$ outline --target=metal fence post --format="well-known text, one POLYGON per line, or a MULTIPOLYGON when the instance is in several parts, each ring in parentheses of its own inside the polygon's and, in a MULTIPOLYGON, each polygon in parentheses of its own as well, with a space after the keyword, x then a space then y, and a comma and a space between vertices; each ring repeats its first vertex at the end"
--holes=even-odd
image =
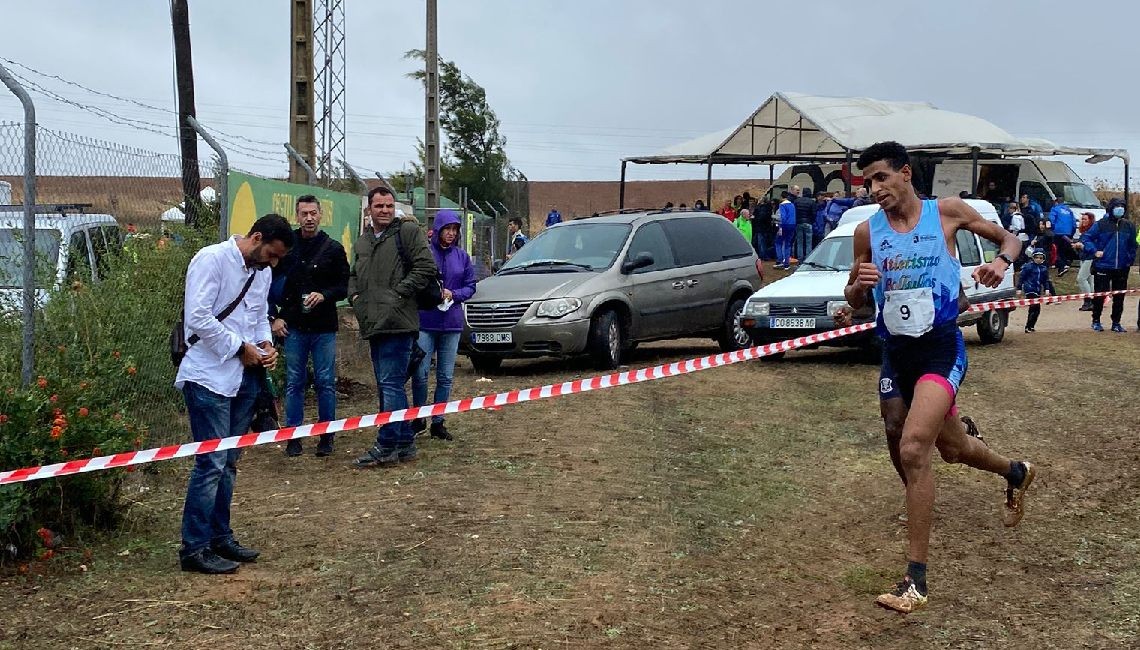
POLYGON ((24 171, 23 200, 24 224, 23 235, 24 259, 22 321, 23 326, 21 383, 27 387, 31 382, 34 372, 34 327, 36 250, 35 245, 36 177, 36 130, 35 107, 29 95, 4 66, 0 64, 0 79, 20 101, 24 110, 24 171))
POLYGON ((206 142, 218 156, 219 168, 215 176, 215 182, 219 199, 219 241, 223 241, 228 238, 229 224, 228 185, 228 173, 229 169, 228 158, 224 150, 218 143, 200 124, 193 116, 187 116, 187 122, 206 142))
POLYGON ((288 143, 283 143, 288 156, 295 162, 306 172, 308 185, 317 186, 317 176, 313 169, 305 160, 295 148, 288 143))

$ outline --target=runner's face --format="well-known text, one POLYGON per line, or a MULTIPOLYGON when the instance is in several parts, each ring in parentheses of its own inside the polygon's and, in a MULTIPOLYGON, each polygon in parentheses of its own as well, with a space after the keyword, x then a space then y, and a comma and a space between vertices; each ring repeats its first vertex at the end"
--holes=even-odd
POLYGON ((868 183, 872 198, 885 210, 891 210, 898 206, 905 196, 914 191, 911 185, 911 169, 909 165, 903 165, 900 170, 894 170, 888 161, 883 160, 873 162, 863 170, 864 181, 868 183))

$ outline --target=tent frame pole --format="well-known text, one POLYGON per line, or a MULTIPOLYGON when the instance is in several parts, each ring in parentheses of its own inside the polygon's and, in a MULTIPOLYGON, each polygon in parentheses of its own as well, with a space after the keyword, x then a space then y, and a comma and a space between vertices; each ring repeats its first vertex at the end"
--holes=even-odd
POLYGON ((621 167, 619 189, 619 211, 625 208, 625 190, 627 166, 627 161, 623 160, 621 163, 621 167))
POLYGON ((706 209, 711 212, 714 209, 711 203, 712 193, 712 163, 711 160, 707 162, 706 189, 706 209))

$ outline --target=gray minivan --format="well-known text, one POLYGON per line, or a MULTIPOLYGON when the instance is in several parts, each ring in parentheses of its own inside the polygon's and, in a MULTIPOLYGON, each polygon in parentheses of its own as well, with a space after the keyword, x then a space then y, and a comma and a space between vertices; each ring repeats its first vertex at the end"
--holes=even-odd
POLYGON ((475 295, 465 305, 465 329, 461 347, 479 372, 494 371, 505 358, 590 355, 599 369, 617 369, 624 354, 640 342, 702 335, 716 339, 725 351, 752 345, 739 320, 746 300, 762 283, 754 249, 726 218, 706 212, 666 212, 626 211, 616 214, 579 219, 549 227, 520 249, 496 274, 478 283, 475 295))

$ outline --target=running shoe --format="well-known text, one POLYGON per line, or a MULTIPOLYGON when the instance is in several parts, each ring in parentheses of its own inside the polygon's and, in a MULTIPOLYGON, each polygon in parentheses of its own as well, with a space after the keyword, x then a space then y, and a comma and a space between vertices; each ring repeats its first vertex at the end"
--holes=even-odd
POLYGON ((1016 527, 1024 516, 1024 502, 1027 490, 1035 478, 1035 468, 1033 464, 1023 461, 1019 461, 1024 468, 1024 475, 1019 485, 1015 486, 1011 485, 1007 488, 1003 519, 1005 527, 1016 527))
POLYGON ((1098 321, 1093 321, 1092 326, 1092 330, 1096 332, 1103 332, 1104 330, 1102 324, 1098 321))
POLYGON ((1070 268, 1069 266, 1065 266, 1058 271, 1058 277, 1062 276, 1069 272, 1070 268))
POLYGON ((1111 331, 1115 333, 1125 333, 1125 330, 1120 323, 1113 323, 1111 327, 1111 331))
POLYGON ((878 596, 875 602, 879 606, 906 614, 916 611, 925 607, 929 601, 926 594, 920 592, 909 576, 907 576, 895 586, 893 591, 878 596))

